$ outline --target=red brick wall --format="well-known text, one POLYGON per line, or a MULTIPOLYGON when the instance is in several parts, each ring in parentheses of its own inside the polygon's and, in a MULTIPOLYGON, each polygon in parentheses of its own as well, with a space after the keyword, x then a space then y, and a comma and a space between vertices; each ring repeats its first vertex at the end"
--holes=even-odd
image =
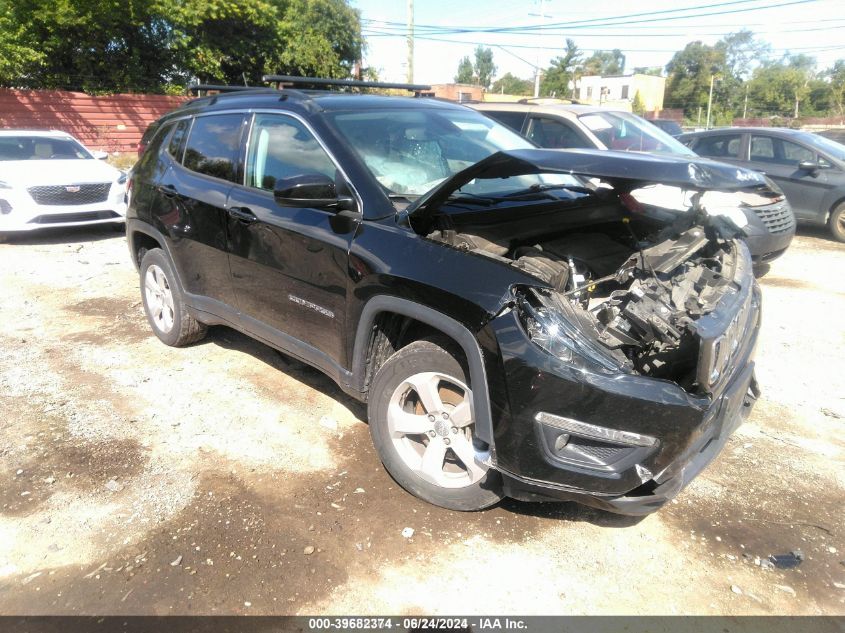
POLYGON ((52 90, 16 90, 0 88, 0 129, 56 129, 72 134, 91 149, 108 151, 131 152, 136 150, 136 146, 148 124, 181 104, 186 97, 136 94, 122 94, 103 96, 91 96, 83 93, 52 90))
POLYGON ((802 117, 795 119, 787 117, 744 118, 734 118, 732 123, 734 126, 751 127, 768 127, 772 126, 781 127, 793 127, 797 128, 806 125, 822 126, 826 125, 833 126, 838 126, 845 125, 845 117, 841 116, 834 116, 830 117, 802 117))

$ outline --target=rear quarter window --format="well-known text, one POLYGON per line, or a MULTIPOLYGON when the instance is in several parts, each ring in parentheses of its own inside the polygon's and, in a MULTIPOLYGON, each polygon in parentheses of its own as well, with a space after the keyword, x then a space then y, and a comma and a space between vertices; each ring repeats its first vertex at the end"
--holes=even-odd
POLYGON ((203 115, 196 118, 190 132, 185 151, 183 162, 184 166, 192 171, 236 183, 236 159, 239 149, 243 118, 240 114, 203 115))
POLYGON ((134 169, 135 173, 142 173, 146 171, 150 165, 157 161, 161 148, 173 128, 173 123, 167 123, 156 128, 152 136, 148 141, 145 150, 134 169))
POLYGON ((699 138, 692 147, 695 152, 702 156, 716 158, 738 158, 741 145, 741 135, 737 134, 730 135, 708 136, 699 138))
POLYGON ((186 135, 190 127, 191 119, 185 119, 178 122, 173 133, 170 138, 167 151, 177 162, 181 162, 184 151, 184 143, 186 135))
POLYGON ((518 134, 522 130, 527 114, 523 112, 499 111, 481 111, 484 115, 489 117, 517 132, 518 134))

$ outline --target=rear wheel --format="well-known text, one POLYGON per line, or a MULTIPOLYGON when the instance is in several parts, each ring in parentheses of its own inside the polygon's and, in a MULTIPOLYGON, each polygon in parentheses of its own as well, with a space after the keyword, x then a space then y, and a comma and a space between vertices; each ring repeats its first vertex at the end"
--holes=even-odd
POLYGON ((831 215, 829 222, 831 233, 833 234, 834 238, 841 242, 845 242, 845 203, 842 203, 835 208, 831 215))
POLYGON ((193 343, 204 338, 207 332, 207 326, 199 322, 190 315, 178 287, 175 283, 175 275, 167 257, 162 249, 156 248, 145 252, 142 258, 140 268, 140 282, 143 304, 148 321, 157 337, 167 345, 179 347, 193 343))
POLYGON ((475 436, 476 425, 472 407, 472 392, 468 384, 467 373, 448 346, 435 341, 423 340, 412 343, 395 353, 382 365, 372 384, 368 412, 370 429, 374 444, 386 469, 401 486, 414 495, 435 505, 455 510, 467 511, 480 510, 496 503, 502 498, 499 474, 489 467, 489 448, 475 436))

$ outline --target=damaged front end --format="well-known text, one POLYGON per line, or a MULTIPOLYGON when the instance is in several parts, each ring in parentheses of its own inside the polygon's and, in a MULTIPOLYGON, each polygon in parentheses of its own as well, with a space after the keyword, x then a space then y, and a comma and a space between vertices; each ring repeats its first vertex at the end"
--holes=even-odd
POLYGON ((673 381, 692 394, 713 394, 738 350, 747 315, 754 280, 742 230, 725 216, 712 214, 699 202, 705 192, 740 193, 759 186, 762 176, 723 164, 675 157, 616 155, 612 152, 527 150, 494 155, 456 175, 409 209, 409 215, 430 239, 504 262, 543 282, 514 286, 512 303, 532 341, 558 359, 598 371, 632 373, 673 381), (630 192, 653 181, 698 191, 686 213, 652 214, 633 199, 630 192), (526 174, 542 178, 528 188, 511 193, 461 195, 464 187, 498 180, 512 187, 526 174), (601 186, 591 188, 574 179, 567 184, 543 184, 542 177, 549 174, 578 174, 601 182, 601 186))
POLYGON ((709 218, 701 218, 703 225, 688 219, 690 227, 678 232, 676 227, 656 237, 653 243, 636 240, 637 249, 611 274, 598 277, 588 263, 568 255, 547 255, 544 268, 522 262, 522 266, 551 285, 547 287, 520 287, 515 290, 516 305, 531 340, 550 353, 571 363, 578 358, 589 358, 595 366, 609 371, 618 370, 672 380, 691 392, 711 393, 739 346, 738 331, 744 320, 742 309, 725 333, 725 342, 702 345, 702 332, 709 334, 710 327, 702 318, 713 313, 726 297, 739 294, 743 287, 734 280, 743 247, 708 224, 709 218))
POLYGON ((753 357, 759 325, 760 301, 749 252, 736 225, 723 216, 709 214, 697 201, 684 214, 655 214, 631 201, 629 191, 660 176, 668 184, 703 191, 732 191, 755 186, 755 176, 741 172, 733 178, 729 166, 665 158, 625 156, 604 163, 607 153, 530 151, 493 157, 418 204, 409 214, 412 227, 430 240, 497 262, 522 273, 520 281, 512 282, 497 314, 485 326, 485 340, 495 341, 503 373, 499 408, 508 414, 494 426, 494 465, 503 476, 508 496, 524 499, 570 499, 626 514, 645 514, 663 505, 711 461, 752 406, 757 394, 753 357), (521 174, 578 174, 598 178, 603 186, 591 189, 581 180, 527 184, 514 182, 521 174), (504 180, 499 191, 487 182, 473 189, 471 183, 485 178, 504 180))

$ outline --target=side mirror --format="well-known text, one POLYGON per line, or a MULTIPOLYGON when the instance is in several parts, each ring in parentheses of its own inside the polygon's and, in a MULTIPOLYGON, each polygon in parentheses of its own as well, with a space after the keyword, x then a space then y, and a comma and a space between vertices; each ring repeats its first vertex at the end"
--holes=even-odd
POLYGON ((802 161, 798 163, 798 169, 802 171, 806 171, 812 174, 818 171, 820 167, 817 163, 810 161, 802 161))
POLYGON ((108 152, 97 150, 98 151, 93 151, 92 154, 95 159, 102 160, 106 160, 109 156, 108 152))
POLYGON ((323 174, 304 174, 288 178, 276 180, 274 191, 274 198, 279 205, 288 207, 305 208, 340 208, 348 200, 338 196, 336 185, 333 179, 323 174))

